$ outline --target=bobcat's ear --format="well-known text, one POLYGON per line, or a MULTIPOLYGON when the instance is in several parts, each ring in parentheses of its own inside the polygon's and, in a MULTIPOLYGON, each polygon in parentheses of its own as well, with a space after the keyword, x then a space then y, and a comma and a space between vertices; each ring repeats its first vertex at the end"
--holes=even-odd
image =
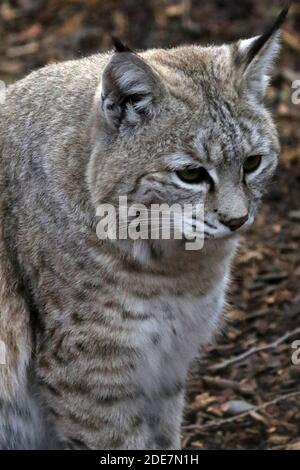
POLYGON ((273 25, 262 35, 249 39, 240 41, 233 46, 233 52, 234 64, 238 71, 241 81, 242 87, 249 93, 253 95, 257 99, 261 100, 264 96, 269 83, 274 61, 278 54, 280 47, 280 29, 289 11, 289 5, 280 14, 273 25))
POLYGON ((101 91, 101 112, 106 121, 111 128, 118 128, 121 122, 126 122, 130 125, 138 124, 142 119, 153 115, 155 108, 155 103, 159 90, 159 80, 152 68, 141 58, 136 54, 127 49, 122 51, 118 48, 105 68, 102 76, 101 91))

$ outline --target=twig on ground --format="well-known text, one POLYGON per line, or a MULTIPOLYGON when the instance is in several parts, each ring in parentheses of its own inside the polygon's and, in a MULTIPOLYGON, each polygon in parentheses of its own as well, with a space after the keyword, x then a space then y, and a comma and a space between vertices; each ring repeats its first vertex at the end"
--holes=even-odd
POLYGON ((226 368, 230 365, 234 364, 243 360, 249 357, 254 354, 272 349, 276 348, 282 343, 288 339, 296 335, 296 334, 300 334, 300 327, 286 333, 273 342, 260 347, 254 347, 247 351, 241 354, 228 359, 218 364, 209 367, 209 370, 216 371, 226 368))
POLYGON ((256 392, 255 391, 245 385, 245 386, 238 382, 233 380, 225 379, 219 377, 203 376, 202 378, 206 385, 214 387, 221 390, 228 388, 236 392, 240 393, 244 395, 252 395, 256 392))
POLYGON ((245 417, 253 413, 264 410, 270 406, 278 404, 279 402, 300 396, 300 391, 292 392, 278 397, 270 401, 257 406, 253 406, 251 409, 228 418, 218 420, 214 420, 206 424, 202 425, 188 425, 184 427, 184 431, 203 431, 207 430, 211 428, 218 428, 224 425, 235 421, 245 417))

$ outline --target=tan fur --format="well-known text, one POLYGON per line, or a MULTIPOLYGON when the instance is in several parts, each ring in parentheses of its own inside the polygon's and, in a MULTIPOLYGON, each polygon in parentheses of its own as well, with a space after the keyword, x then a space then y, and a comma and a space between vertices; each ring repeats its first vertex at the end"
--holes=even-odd
POLYGON ((277 37, 271 36, 248 64, 252 48, 258 44, 256 39, 230 46, 204 48, 193 46, 139 53, 114 52, 46 67, 9 87, 1 118, 0 136, 1 148, 0 188, 1 208, 0 267, 0 337, 7 345, 7 364, 0 367, 0 413, 7 426, 0 426, 0 448, 170 449, 180 447, 180 428, 185 382, 191 361, 218 328, 237 240, 231 222, 243 220, 243 230, 252 223, 264 190, 276 167, 279 150, 276 128, 262 101, 268 74, 278 43, 277 37), (101 241, 97 238, 95 213, 99 204, 109 203, 117 207, 118 197, 125 195, 130 203, 143 203, 148 207, 154 203, 203 203, 205 207, 205 243, 202 251, 187 252, 182 241, 101 241), (204 169, 205 179, 196 185, 188 185, 179 178, 183 169, 190 168, 204 169), (260 167, 251 174, 243 171, 247 157, 262 154, 260 167))

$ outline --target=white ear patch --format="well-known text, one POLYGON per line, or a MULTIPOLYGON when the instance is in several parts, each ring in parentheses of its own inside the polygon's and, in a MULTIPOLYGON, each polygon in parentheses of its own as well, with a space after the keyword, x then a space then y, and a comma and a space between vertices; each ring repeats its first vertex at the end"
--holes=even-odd
POLYGON ((240 41, 233 47, 233 61, 236 68, 242 75, 242 84, 246 86, 246 91, 251 94, 256 99, 262 100, 270 79, 270 75, 272 71, 274 60, 278 54, 279 48, 280 29, 288 14, 290 5, 287 5, 279 14, 272 25, 261 35, 250 39, 240 41))
POLYGON ((242 40, 239 41, 238 44, 240 54, 243 55, 247 54, 247 51, 249 51, 254 42, 258 39, 259 36, 256 36, 251 38, 242 40))
POLYGON ((249 39, 238 41, 238 53, 240 57, 240 61, 244 66, 243 77, 247 87, 247 91, 259 99, 263 98, 264 96, 271 77, 274 62, 280 50, 280 33, 278 32, 270 38, 256 55, 248 63, 248 58, 260 37, 258 36, 249 39))

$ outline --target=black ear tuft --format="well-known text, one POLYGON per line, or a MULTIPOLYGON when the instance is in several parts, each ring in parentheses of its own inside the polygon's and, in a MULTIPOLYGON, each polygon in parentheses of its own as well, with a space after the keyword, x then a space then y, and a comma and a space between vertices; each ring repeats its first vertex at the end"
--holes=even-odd
POLYGON ((247 55, 246 65, 249 65, 268 41, 281 27, 285 20, 288 14, 292 2, 288 2, 287 6, 283 9, 272 26, 268 28, 268 30, 257 38, 253 43, 250 49, 248 50, 247 55))
POLYGON ((264 97, 272 74, 274 61, 278 55, 280 48, 280 29, 288 13, 291 3, 291 1, 281 12, 271 27, 262 35, 247 39, 241 40, 236 44, 234 44, 232 49, 233 53, 233 63, 238 73, 238 76, 241 80, 242 90, 255 97, 255 99, 261 101, 264 97))
POLYGON ((133 51, 127 46, 122 43, 119 38, 115 37, 116 36, 111 36, 113 44, 114 44, 115 50, 117 52, 128 52, 133 53, 133 51))

